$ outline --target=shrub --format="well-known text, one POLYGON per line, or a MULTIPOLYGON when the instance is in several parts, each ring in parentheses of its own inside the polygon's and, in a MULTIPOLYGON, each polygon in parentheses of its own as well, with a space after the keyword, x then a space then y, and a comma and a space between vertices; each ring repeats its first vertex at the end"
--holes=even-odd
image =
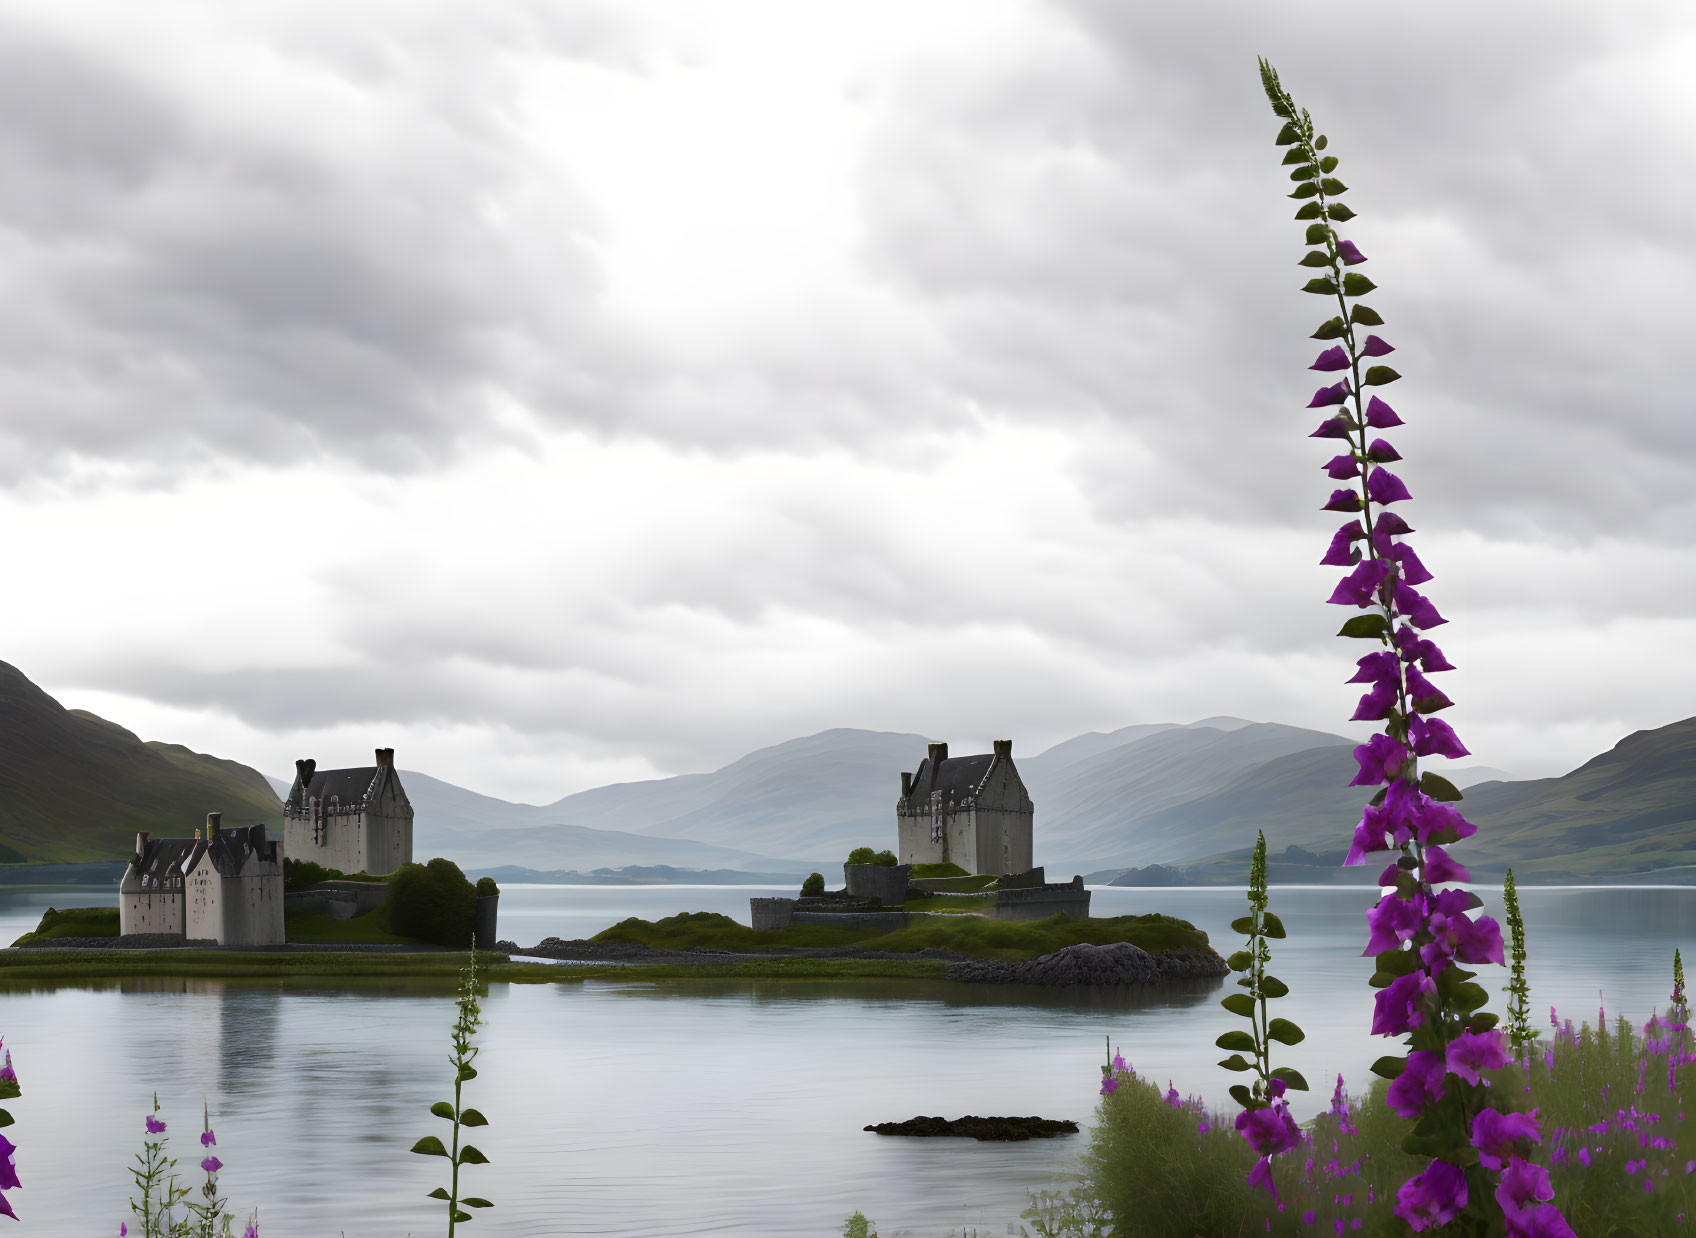
POLYGON ((863 846, 852 850, 847 857, 847 863, 851 865, 867 865, 875 862, 875 854, 872 848, 863 846))
POLYGON ((880 866, 893 867, 898 865, 898 860, 894 853, 888 850, 877 852, 870 862, 880 866))
POLYGON ((802 884, 800 893, 804 897, 815 897, 823 895, 825 891, 825 881, 822 874, 815 872, 807 877, 802 884))
POLYGON ((476 892, 479 897, 496 896, 500 893, 498 885, 492 877, 485 876, 478 879, 476 886, 476 892))
POLYGON ((438 856, 422 866, 416 863, 404 865, 389 877, 387 905, 391 927, 395 933, 452 948, 461 949, 469 947, 474 926, 477 891, 456 864, 438 856))

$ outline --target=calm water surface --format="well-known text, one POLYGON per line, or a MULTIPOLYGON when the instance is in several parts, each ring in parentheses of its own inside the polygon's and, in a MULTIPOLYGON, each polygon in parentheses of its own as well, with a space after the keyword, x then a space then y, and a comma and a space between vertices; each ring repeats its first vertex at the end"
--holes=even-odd
MULTIPOLYGON (((1215 1005, 1229 982, 1084 1004, 1025 991, 883 983, 796 984, 703 982, 667 987, 618 982, 494 986, 484 1004, 482 1073, 466 1094, 492 1121, 474 1140, 494 1163, 466 1171, 472 1190, 497 1202, 475 1228, 498 1235, 832 1235, 855 1208, 875 1219, 885 1237, 1006 1232, 1031 1189, 1058 1182, 1071 1168, 1085 1137, 1011 1145, 889 1139, 861 1132, 867 1123, 922 1114, 1007 1113, 1089 1120, 1107 1035, 1141 1072, 1222 1105, 1230 1078, 1216 1068, 1212 1039, 1234 1022, 1215 1005)), ((443 1230, 427 1191, 438 1183, 440 1160, 408 1155, 412 1141, 445 1126, 425 1111, 450 1093, 445 1058, 452 1010, 446 986, 378 981, 337 987, 140 980, 96 987, 0 991, 0 1032, 13 1050, 26 1095, 12 1106, 24 1190, 14 1197, 32 1233, 115 1234, 128 1192, 124 1172, 156 1088, 182 1161, 193 1166, 201 1100, 211 1104, 225 1168, 220 1181, 235 1207, 258 1203, 267 1235, 416 1236, 443 1230)), ((1523 890, 1534 1003, 1593 1021, 1598 1000, 1641 1021, 1669 992, 1671 950, 1696 938, 1696 889, 1523 890)), ((1320 1087, 1340 1071, 1358 1089, 1385 1044, 1368 1037, 1370 963, 1360 958, 1366 891, 1275 886, 1272 898, 1292 937, 1275 945, 1274 969, 1293 989, 1281 1012, 1306 1027, 1310 1039, 1281 1057, 1320 1087)), ((509 887, 502 895, 502 935, 527 945, 545 935, 584 936, 624 917, 709 909, 747 918, 750 887, 509 887)), ((1192 920, 1228 952, 1242 891, 1097 889, 1097 915, 1160 910, 1192 920)), ((43 906, 101 901, 86 894, 0 891, 0 940, 33 928, 43 906)), ((1325 1106, 1327 1086, 1297 1104, 1303 1117, 1325 1106)), ((1499 920, 1500 891, 1480 891, 1499 920)))

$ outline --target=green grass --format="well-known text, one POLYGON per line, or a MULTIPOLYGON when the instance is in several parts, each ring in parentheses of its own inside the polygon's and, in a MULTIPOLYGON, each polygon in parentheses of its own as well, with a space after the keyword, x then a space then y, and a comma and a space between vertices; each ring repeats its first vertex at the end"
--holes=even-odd
MULTIPOLYGON (((468 957, 464 951, 421 952, 400 954, 316 952, 306 953, 199 950, 144 951, 122 950, 63 950, 40 949, 0 956, 0 982, 80 981, 144 976, 216 979, 264 979, 298 977, 438 977, 457 978, 468 957)), ((504 961, 507 955, 479 951, 478 960, 489 959, 487 975, 491 980, 554 979, 561 969, 544 964, 516 964, 504 961)))
POLYGON ((925 879, 963 877, 970 875, 964 868, 950 862, 930 863, 914 865, 909 877, 925 879))
POLYGON ((390 925, 388 904, 383 904, 370 912, 345 920, 338 920, 323 912, 285 911, 285 940, 289 942, 342 944, 416 944, 415 939, 395 933, 390 925))
POLYGON ((1012 922, 961 916, 957 921, 927 920, 884 935, 875 929, 842 929, 808 924, 775 931, 757 931, 717 913, 685 913, 653 922, 630 918, 596 935, 595 941, 622 941, 678 951, 700 947, 764 953, 789 947, 821 947, 857 945, 869 950, 911 953, 933 946, 972 956, 1016 961, 1035 957, 1077 943, 1107 944, 1126 940, 1154 953, 1181 947, 1206 947, 1207 935, 1184 921, 1158 914, 1072 921, 1058 915, 1042 921, 1012 922))
POLYGON ((48 908, 36 930, 25 934, 14 941, 11 945, 20 946, 39 941, 68 937, 119 936, 119 908, 78 907, 60 910, 48 908))
POLYGON ((993 910, 997 902, 993 894, 979 897, 946 897, 928 896, 910 899, 903 904, 903 910, 914 912, 953 914, 980 913, 993 910))

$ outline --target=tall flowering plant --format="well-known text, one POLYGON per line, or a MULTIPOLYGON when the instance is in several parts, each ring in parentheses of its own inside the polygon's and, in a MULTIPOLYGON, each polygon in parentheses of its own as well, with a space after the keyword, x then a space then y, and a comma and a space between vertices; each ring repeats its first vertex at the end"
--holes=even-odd
POLYGON ((1506 873, 1504 883, 1504 904, 1510 939, 1510 981, 1505 991, 1507 995, 1508 1035, 1513 1054, 1518 1060, 1525 1061, 1537 1039, 1538 1030, 1531 1027, 1529 993, 1524 971, 1526 956, 1524 924, 1519 904, 1513 872, 1510 866, 1506 873))
POLYGON ((1392 444, 1372 434, 1404 423, 1376 391, 1400 379, 1394 368, 1376 362, 1395 348, 1370 330, 1384 319, 1359 299, 1376 286, 1355 269, 1367 256, 1336 230, 1355 214, 1339 200, 1348 187, 1333 175, 1339 162, 1305 110, 1298 110, 1272 66, 1260 60, 1261 79, 1274 114, 1284 121, 1275 142, 1284 147, 1308 249, 1299 264, 1316 272, 1303 291, 1335 300, 1338 311, 1312 334, 1327 345, 1309 368, 1338 380, 1319 389, 1308 404, 1324 418, 1310 437, 1334 441, 1343 449, 1323 466, 1331 479, 1347 484, 1333 491, 1322 509, 1345 515, 1320 563, 1349 569, 1327 600, 1362 612, 1344 623, 1339 635, 1375 643, 1349 682, 1367 686, 1350 720, 1381 723, 1384 731, 1354 750, 1359 769, 1350 786, 1377 787, 1355 831, 1345 864, 1361 864, 1372 852, 1398 852, 1379 878, 1387 893, 1369 913, 1366 954, 1375 956, 1373 1034, 1403 1038, 1407 1054, 1381 1056, 1372 1069, 1391 1080, 1388 1102, 1414 1125, 1403 1148, 1429 1162, 1397 1191, 1395 1212, 1416 1232, 1444 1226, 1453 1234, 1572 1235, 1554 1205, 1547 1171, 1524 1158, 1541 1133, 1534 1114, 1504 1113, 1491 1105, 1483 1072, 1509 1064, 1507 1043, 1468 964, 1504 963, 1500 928, 1491 917, 1470 915, 1482 902, 1465 889, 1438 888, 1469 876, 1444 850, 1477 830, 1453 805, 1462 796, 1450 781, 1418 767, 1421 757, 1469 755, 1451 726, 1434 715, 1453 703, 1427 676, 1454 668, 1424 633, 1446 621, 1418 587, 1433 578, 1405 538, 1415 530, 1390 507, 1411 498, 1408 487, 1385 466, 1402 458, 1392 444))
POLYGON ((422 1138, 410 1149, 414 1153, 449 1158, 451 1167, 449 1187, 437 1187, 427 1195, 447 1203, 447 1234, 452 1238, 456 1225, 473 1219, 461 1206, 480 1209, 494 1206, 491 1201, 478 1197, 460 1197, 460 1167, 469 1164, 488 1164, 488 1158, 471 1143, 460 1144, 462 1128, 488 1125, 487 1120, 478 1110, 462 1104, 462 1084, 477 1077, 478 1072, 472 1064, 479 1051, 471 1041, 481 1022, 477 993, 475 943, 473 938, 468 967, 463 973, 456 1004, 458 1015, 451 1033, 452 1053, 448 1061, 455 1067, 454 1096, 453 1102, 439 1101, 431 1106, 430 1113, 452 1123, 452 1148, 445 1146, 440 1138, 433 1135, 422 1138))
POLYGON ((1308 1090, 1304 1077, 1291 1067, 1271 1067, 1271 1043, 1299 1044, 1306 1034, 1291 1020, 1268 1017, 1267 1001, 1287 995, 1289 987, 1266 970, 1270 959, 1269 939, 1281 939, 1287 934, 1279 918, 1268 910, 1266 843, 1261 831, 1252 855, 1248 896, 1250 914, 1232 922, 1232 930, 1246 935, 1246 945, 1227 959, 1230 969, 1244 973, 1235 983, 1245 991, 1230 994, 1219 1003, 1232 1013, 1249 1021, 1249 1030, 1231 1029, 1217 1038, 1215 1045, 1232 1053, 1218 1064, 1232 1072, 1254 1072, 1253 1086, 1242 1083, 1232 1085, 1229 1092, 1242 1108, 1236 1120, 1236 1128, 1260 1156, 1248 1181, 1278 1197, 1271 1170, 1272 1157, 1298 1146, 1301 1132, 1282 1096, 1287 1089, 1308 1090))
MULTIPOLYGON (((4 1192, 21 1188, 15 1165, 16 1147, 4 1134, 0 1134, 0 1214, 15 1220, 19 1218, 4 1192)), ((4 1047, 3 1039, 0 1039, 0 1053, 4 1054, 0 1068, 0 1101, 15 1099, 22 1094, 12 1062, 10 1050, 4 1047)), ((0 1108, 0 1130, 13 1125, 15 1120, 5 1108, 0 1108)))

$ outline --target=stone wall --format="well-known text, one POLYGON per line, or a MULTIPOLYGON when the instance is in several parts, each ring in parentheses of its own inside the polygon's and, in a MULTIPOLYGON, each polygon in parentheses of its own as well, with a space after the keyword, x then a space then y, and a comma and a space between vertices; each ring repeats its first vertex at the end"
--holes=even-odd
POLYGON ((789 926, 795 909, 795 899, 783 897, 756 897, 750 899, 751 923, 753 929, 763 931, 781 930, 789 926))
POLYGON ((1039 920, 1061 913, 1072 919, 1086 919, 1089 915, 1091 892, 1084 887, 1081 876, 1075 876, 1072 882, 1063 884, 1050 884, 1024 889, 1005 889, 997 892, 995 917, 1004 920, 1039 920))
POLYGON ((865 929, 876 929, 882 932, 892 932, 907 926, 909 919, 908 913, 901 911, 826 912, 811 911, 794 911, 791 923, 819 925, 827 927, 865 929))
POLYGON ((220 887, 217 894, 221 915, 221 931, 215 936, 220 944, 232 946, 278 945, 284 943, 284 900, 282 879, 277 865, 267 865, 272 871, 216 879, 220 887))
POLYGON ((499 893, 492 895, 480 895, 477 899, 474 933, 475 941, 480 949, 489 949, 499 940, 498 931, 498 911, 499 893))
POLYGON ((912 869, 910 864, 887 866, 872 864, 844 864, 846 890, 850 895, 876 899, 884 905, 899 906, 905 902, 907 886, 912 869))
POLYGON ((120 904, 120 934, 172 934, 180 936, 184 932, 183 898, 180 889, 167 890, 156 887, 122 893, 120 904))
POLYGON ((1039 866, 1032 869, 1003 876, 999 882, 999 889, 1025 889, 1039 887, 1046 884, 1043 866, 1039 866))

